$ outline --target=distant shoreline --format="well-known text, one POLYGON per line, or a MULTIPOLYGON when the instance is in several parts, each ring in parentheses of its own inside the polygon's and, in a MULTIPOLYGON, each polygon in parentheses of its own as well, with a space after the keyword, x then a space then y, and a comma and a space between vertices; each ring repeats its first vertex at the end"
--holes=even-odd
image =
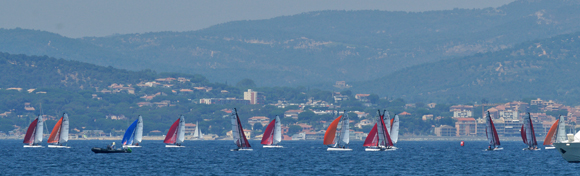
MULTIPOLYGON (((475 137, 470 136, 458 137, 448 137, 426 136, 410 136, 406 137, 402 136, 398 139, 401 141, 487 141, 487 138, 479 136, 475 137)), ((72 138, 68 140, 72 141, 77 140, 122 140, 122 137, 90 137, 88 138, 72 138)), ((164 140, 164 136, 143 136, 143 140, 152 141, 157 141, 164 140)), ((500 141, 520 141, 523 140, 519 137, 500 137, 500 141)), ((0 140, 23 140, 23 138, 11 137, 0 137, 0 140)), ((219 138, 213 140, 231 140, 231 138, 219 138)), ((261 140, 259 139, 250 139, 253 140, 261 140)), ((186 139, 187 142, 191 139, 186 139)), ((362 141, 361 139, 356 141, 362 141)), ((317 140, 312 140, 315 141, 317 140)))

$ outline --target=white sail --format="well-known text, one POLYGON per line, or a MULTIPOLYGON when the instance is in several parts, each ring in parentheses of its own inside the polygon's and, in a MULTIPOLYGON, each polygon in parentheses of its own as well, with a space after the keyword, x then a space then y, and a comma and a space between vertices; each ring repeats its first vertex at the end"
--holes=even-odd
POLYGON ((44 121, 41 114, 40 116, 39 114, 37 124, 35 132, 34 144, 41 144, 43 139, 43 130, 44 132, 43 123, 44 121))
POLYGON ((69 119, 67 114, 65 113, 64 113, 62 122, 61 126, 59 139, 58 143, 61 144, 66 143, 68 141, 69 127, 69 119))
POLYGON ((176 143, 182 143, 184 142, 185 130, 185 124, 184 117, 183 114, 180 118, 179 126, 178 127, 177 138, 176 143))
POLYGON ((350 140, 349 133, 350 133, 349 128, 349 121, 348 114, 344 113, 345 118, 343 118, 343 121, 341 131, 342 135, 340 136, 342 141, 343 145, 348 145, 349 143, 349 138, 350 140))
POLYGON ((560 115, 559 120, 556 137, 556 142, 561 143, 559 142, 564 142, 568 140, 567 138, 565 126, 566 126, 565 120, 563 116, 561 116, 560 115))
POLYGON ((199 138, 200 136, 199 131, 199 127, 198 122, 196 122, 196 126, 193 137, 195 138, 199 138))
POLYGON ((236 116, 233 112, 231 116, 232 130, 232 136, 236 145, 240 146, 242 142, 241 141, 239 127, 238 121, 236 116))
POLYGON ((135 144, 136 143, 141 143, 142 139, 143 127, 143 120, 141 115, 139 115, 137 125, 135 130, 134 139, 133 143, 135 144))
POLYGON ((386 111, 386 113, 384 115, 384 119, 387 131, 388 132, 390 133, 391 129, 391 119, 388 111, 386 111))
POLYGON ((395 144, 396 144, 398 140, 399 128, 399 116, 397 115, 395 115, 392 126, 390 133, 389 132, 392 141, 394 145, 395 144))
POLYGON ((276 120, 274 128, 274 136, 273 140, 274 139, 272 144, 274 144, 274 145, 280 142, 281 142, 282 138, 281 133, 281 124, 280 120, 278 116, 277 115, 275 120, 276 120))

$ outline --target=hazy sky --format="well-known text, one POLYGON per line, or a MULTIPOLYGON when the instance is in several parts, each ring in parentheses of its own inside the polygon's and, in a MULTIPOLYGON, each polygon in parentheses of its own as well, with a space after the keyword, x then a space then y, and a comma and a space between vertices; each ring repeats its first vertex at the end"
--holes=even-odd
POLYGON ((131 0, 0 0, 0 28, 20 28, 44 30, 75 38, 89 36, 104 36, 114 34, 137 33, 165 31, 184 31, 197 30, 221 23, 238 20, 266 19, 286 15, 290 15, 319 10, 363 10, 416 11, 442 10, 457 8, 474 8, 497 7, 515 0, 355 0, 233 0, 229 1, 223 0, 175 0, 171 1, 131 0))

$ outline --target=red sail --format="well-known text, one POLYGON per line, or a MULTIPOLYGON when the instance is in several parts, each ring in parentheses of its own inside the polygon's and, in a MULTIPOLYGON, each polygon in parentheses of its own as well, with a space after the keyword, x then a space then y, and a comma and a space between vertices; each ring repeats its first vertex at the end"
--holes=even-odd
POLYGON ((180 118, 173 123, 168 132, 164 141, 164 143, 169 144, 175 144, 177 135, 176 134, 177 128, 179 124, 180 118))
POLYGON ((382 126, 384 133, 385 137, 383 137, 387 140, 384 142, 386 142, 385 146, 393 146, 393 144, 389 134, 389 132, 386 128, 386 126, 384 120, 384 113, 381 117, 380 115, 380 122, 382 125, 382 126))
POLYGON ((34 140, 34 134, 36 127, 38 119, 38 118, 34 120, 29 126, 24 139, 23 143, 28 144, 33 144, 34 140))
POLYGON ((338 123, 339 123, 342 116, 343 115, 341 115, 332 122, 328 127, 326 132, 325 133, 323 143, 325 145, 329 145, 334 144, 334 140, 335 140, 338 123))
POLYGON ((58 142, 60 138, 60 131, 62 123, 63 117, 61 117, 61 118, 55 125, 53 129, 47 142, 48 143, 58 143, 58 142))
POLYGON ((368 147, 373 146, 377 146, 378 144, 377 126, 377 124, 375 124, 373 128, 371 130, 367 136, 363 145, 363 146, 368 147))
POLYGON ((524 125, 522 125, 521 130, 521 135, 522 139, 525 144, 529 144, 527 142, 526 132, 525 131, 524 125))
POLYGON ((490 121, 494 135, 495 143, 495 145, 500 145, 500 143, 498 135, 495 127, 493 121, 490 121))
POLYGON ((532 145, 537 146, 537 142, 536 140, 535 133, 532 120, 531 117, 529 117, 531 116, 527 117, 531 119, 529 119, 530 123, 530 127, 532 136, 532 145))
POLYGON ((239 116, 238 117, 236 113, 236 115, 237 119, 239 128, 241 132, 242 137, 244 141, 244 143, 242 147, 249 148, 251 147, 247 139, 240 121, 239 116))
POLYGON ((261 143, 261 144, 266 145, 271 145, 273 142, 273 135, 275 123, 275 119, 271 121, 264 132, 263 137, 261 143))
POLYGON ((553 142, 554 135, 558 126, 559 120, 556 120, 556 121, 551 127, 548 132, 548 133, 545 138, 543 145, 552 145, 554 141, 553 142))

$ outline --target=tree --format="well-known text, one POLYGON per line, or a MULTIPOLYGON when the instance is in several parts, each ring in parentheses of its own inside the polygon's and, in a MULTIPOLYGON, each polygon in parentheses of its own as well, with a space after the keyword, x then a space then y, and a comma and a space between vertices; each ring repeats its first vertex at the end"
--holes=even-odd
POLYGON ((317 115, 313 112, 309 110, 306 110, 306 111, 299 114, 298 116, 298 120, 302 121, 306 120, 306 121, 310 120, 317 115))
POLYGON ((371 102, 369 103, 376 104, 378 103, 380 99, 378 95, 376 94, 371 94, 368 96, 368 100, 371 102))
POLYGON ((301 127, 297 125, 292 125, 289 127, 288 134, 293 135, 291 134, 295 134, 299 132, 302 131, 302 127, 301 127))
POLYGON ((347 90, 339 92, 341 93, 341 95, 351 96, 352 95, 352 91, 350 90, 347 90))
POLYGON ((256 131, 263 131, 264 126, 260 123, 255 123, 253 126, 253 130, 256 131))
POLYGON ((246 78, 240 81, 236 84, 237 87, 248 88, 256 87, 256 85, 253 80, 246 78))

